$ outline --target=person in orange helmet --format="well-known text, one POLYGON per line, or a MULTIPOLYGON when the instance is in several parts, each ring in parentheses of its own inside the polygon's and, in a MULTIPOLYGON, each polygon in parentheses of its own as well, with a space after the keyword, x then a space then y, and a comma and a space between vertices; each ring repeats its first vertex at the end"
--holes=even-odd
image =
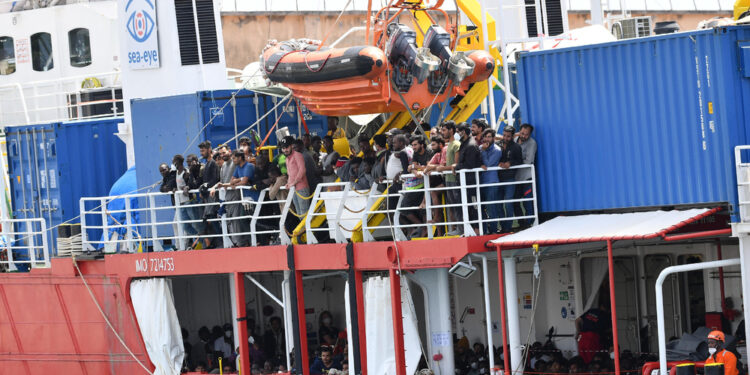
POLYGON ((709 333, 708 338, 709 356, 705 363, 707 364, 716 363, 723 363, 724 371, 725 375, 738 375, 739 371, 737 367, 737 358, 733 353, 725 349, 724 348, 725 334, 720 331, 716 330, 709 333))

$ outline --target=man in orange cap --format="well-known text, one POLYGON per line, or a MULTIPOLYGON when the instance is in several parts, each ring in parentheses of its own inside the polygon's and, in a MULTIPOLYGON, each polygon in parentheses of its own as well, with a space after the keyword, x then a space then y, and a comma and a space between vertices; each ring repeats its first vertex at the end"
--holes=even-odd
POLYGON ((737 358, 733 353, 723 348, 725 339, 725 336, 723 332, 716 330, 709 333, 708 337, 709 357, 706 361, 705 364, 718 363, 722 363, 724 368, 725 375, 738 375, 739 373, 737 366, 737 358))

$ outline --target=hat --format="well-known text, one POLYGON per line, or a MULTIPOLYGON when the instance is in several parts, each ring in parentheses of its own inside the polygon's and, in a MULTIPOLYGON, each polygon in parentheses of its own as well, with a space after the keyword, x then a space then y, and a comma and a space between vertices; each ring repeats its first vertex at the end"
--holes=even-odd
POLYGON ((709 333, 707 338, 723 342, 725 341, 725 336, 723 332, 716 330, 714 330, 709 333))
POLYGON ((503 128, 504 133, 505 132, 510 132, 515 133, 515 129, 512 125, 508 125, 503 128))

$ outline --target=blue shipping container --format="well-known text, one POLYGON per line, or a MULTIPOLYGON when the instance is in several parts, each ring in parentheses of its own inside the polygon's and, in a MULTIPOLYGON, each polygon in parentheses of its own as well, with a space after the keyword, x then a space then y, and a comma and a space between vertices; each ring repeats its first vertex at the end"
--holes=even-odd
POLYGON ((733 152, 735 145, 747 144, 750 121, 750 49, 750 26, 721 28, 523 54, 517 65, 519 93, 523 121, 534 125, 539 148, 538 155, 539 199, 541 212, 581 211, 727 202, 736 210, 737 192, 733 152))
MULTIPOLYGON (((45 218, 48 228, 78 217, 80 197, 107 196, 111 186, 125 171, 127 167, 125 145, 115 134, 123 120, 110 118, 89 121, 56 123, 11 127, 6 128, 6 139, 8 152, 8 161, 13 214, 14 218, 45 218)), ((89 217, 90 225, 102 225, 93 217, 89 217)), ((97 238, 101 235, 101 231, 93 231, 88 235, 97 238)), ((57 232, 53 231, 50 241, 55 241, 57 232)), ((54 247, 54 242, 49 243, 54 247)))
MULTIPOLYGON (((159 163, 170 164, 174 154, 199 154, 198 144, 205 140, 210 140, 214 146, 225 142, 246 129, 274 107, 281 99, 245 90, 239 91, 235 97, 235 105, 226 104, 232 96, 233 90, 218 90, 166 97, 143 99, 134 99, 131 103, 132 122, 138 186, 141 187, 150 185, 161 180, 158 170, 159 163)), ((280 105, 275 111, 257 124, 253 129, 263 138, 273 126, 279 115, 280 119, 276 129, 287 127, 292 134, 298 134, 298 111, 293 101, 280 105)), ((324 135, 326 131, 326 121, 327 117, 306 113, 306 124, 311 134, 324 135)), ((266 143, 274 146, 277 142, 274 130, 266 143)), ((230 146, 235 149, 237 145, 233 142, 230 146)))

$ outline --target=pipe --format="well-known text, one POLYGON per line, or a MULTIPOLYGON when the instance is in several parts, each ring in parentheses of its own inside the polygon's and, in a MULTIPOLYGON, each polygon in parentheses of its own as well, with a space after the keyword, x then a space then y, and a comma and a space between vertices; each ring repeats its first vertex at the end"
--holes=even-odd
POLYGON ((236 336, 239 339, 240 373, 245 374, 250 374, 251 367, 248 343, 246 311, 245 304, 245 289, 243 277, 243 273, 235 272, 233 275, 236 302, 237 328, 238 331, 236 336))
POLYGON ((406 375, 406 370, 404 344, 403 320, 400 276, 396 269, 390 269, 389 271, 391 295, 391 308, 393 324, 394 343, 395 357, 396 375, 406 375))
POLYGON ((354 265, 354 256, 353 243, 348 243, 346 247, 347 261, 349 267, 348 276, 349 313, 346 319, 350 322, 351 332, 351 341, 346 344, 349 346, 349 353, 353 353, 353 362, 350 370, 350 374, 357 374, 361 373, 361 356, 359 344, 361 340, 359 335, 363 328, 359 326, 359 313, 358 309, 359 305, 357 298, 356 287, 353 283, 356 283, 356 272, 354 265))
POLYGON ((367 375, 367 358, 366 331, 365 312, 364 299, 363 282, 362 271, 355 271, 354 286, 355 286, 357 305, 357 315, 359 331, 360 343, 359 342, 360 349, 361 375, 367 375))
POLYGON ((303 291, 301 290, 302 284, 300 276, 301 272, 296 271, 294 256, 294 245, 287 245, 287 263, 291 273, 294 277, 294 282, 289 282, 290 292, 291 312, 293 331, 298 334, 293 334, 294 340, 294 351, 296 360, 297 374, 309 375, 307 352, 307 342, 306 323, 304 311, 304 299, 302 295, 303 291))
MULTIPOLYGON (((720 267, 718 272, 719 272, 720 293, 721 299, 721 310, 723 314, 726 310, 725 297, 725 293, 724 276, 723 267, 720 267)), ((716 238, 717 256, 717 260, 723 260, 721 245, 720 240, 716 238)))
POLYGON ((272 293, 259 282, 249 274, 245 274, 245 277, 252 282, 271 299, 283 308, 284 308, 284 303, 280 300, 272 293))
POLYGON ((369 39, 371 24, 372 4, 372 0, 368 0, 367 17, 366 21, 365 38, 365 43, 366 45, 370 43, 369 39))
POLYGON ((502 247, 497 245, 498 269, 499 289, 500 299, 501 323, 503 343, 504 371, 504 375, 513 375, 509 372, 511 369, 509 358, 508 342, 506 332, 506 324, 507 320, 506 313, 503 269, 503 263, 501 251, 502 247))
MULTIPOLYGON (((483 288, 485 303, 486 331, 487 335, 487 343, 488 353, 493 353, 494 349, 494 341, 492 331, 492 325, 491 302, 489 290, 488 261, 486 256, 479 254, 473 254, 477 257, 481 259, 482 263, 483 288)), ((489 355, 489 369, 495 369, 494 355, 489 355)))
POLYGON ((672 235, 670 236, 662 235, 663 240, 668 241, 675 241, 693 239, 699 238, 716 236, 723 235, 732 235, 732 228, 725 228, 727 229, 712 230, 692 233, 672 235))
POLYGON ((516 270, 515 260, 511 257, 504 262, 504 279, 506 283, 506 293, 507 313, 509 318, 508 323, 508 335, 511 353, 511 369, 515 372, 523 372, 523 365, 522 361, 523 357, 521 347, 521 339, 518 306, 516 270))
POLYGON ((613 346, 615 370, 615 375, 620 375, 619 339, 617 323, 616 307, 614 269, 612 240, 607 240, 608 266, 610 299, 611 322, 612 326, 613 346))
POLYGON ((739 258, 724 260, 687 264, 668 267, 661 271, 655 283, 655 289, 657 316, 658 339, 659 349, 659 363, 660 375, 668 375, 666 352, 666 339, 664 309, 663 284, 667 276, 673 273, 700 270, 712 268, 723 267, 742 264, 739 258))

